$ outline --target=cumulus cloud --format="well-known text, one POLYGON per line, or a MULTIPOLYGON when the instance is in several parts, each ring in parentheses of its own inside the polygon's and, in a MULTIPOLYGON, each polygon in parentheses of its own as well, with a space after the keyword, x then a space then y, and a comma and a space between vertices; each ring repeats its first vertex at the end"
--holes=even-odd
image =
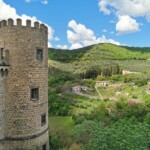
POLYGON ((49 41, 48 43, 48 48, 51 48, 52 46, 52 45, 49 41))
POLYGON ((57 45, 56 48, 61 49, 68 49, 68 46, 66 45, 57 45))
POLYGON ((114 34, 114 31, 111 31, 110 34, 114 34))
POLYGON ((103 43, 110 43, 118 45, 120 45, 120 43, 115 41, 111 39, 107 39, 104 35, 101 37, 97 38, 94 34, 94 32, 90 29, 88 29, 85 25, 81 24, 77 24, 75 20, 71 20, 68 24, 69 30, 67 30, 67 35, 68 41, 71 45, 70 49, 75 49, 94 44, 103 43))
POLYGON ((109 32, 105 29, 103 29, 102 32, 106 33, 109 32))
POLYGON ((55 37, 55 41, 59 41, 60 39, 57 37, 55 37))
POLYGON ((99 43, 109 43, 117 45, 121 45, 122 44, 112 39, 108 39, 104 36, 106 35, 103 35, 99 38, 98 39, 99 43))
POLYGON ((133 17, 146 16, 150 13, 150 1, 148 0, 100 0, 99 4, 100 10, 100 11, 104 12, 104 13, 109 15, 109 14, 114 12, 115 10, 116 15, 128 15, 133 17))
POLYGON ((48 0, 42 0, 41 3, 44 4, 48 4, 48 0))
POLYGON ((107 8, 108 2, 104 0, 101 0, 99 3, 100 11, 104 12, 104 14, 108 15, 112 12, 108 9, 107 8))
POLYGON ((43 4, 48 4, 48 0, 25 0, 26 3, 37 2, 39 1, 43 4))
MULTIPOLYGON (((104 14, 109 15, 112 13, 116 13, 115 14, 118 18, 118 22, 120 25, 120 17, 121 15, 123 19, 124 16, 129 16, 131 18, 130 20, 137 17, 145 17, 148 22, 150 22, 150 0, 100 0, 98 4, 100 9, 104 14)), ((136 25, 138 28, 140 24, 135 21, 132 20, 132 23, 136 24, 136 25)), ((128 23, 129 19, 126 19, 127 22, 124 21, 124 23, 129 25, 128 23)), ((127 28, 130 29, 131 28, 131 26, 127 28)), ((131 33, 129 29, 129 31, 128 33, 131 33)), ((118 28, 116 25, 116 29, 118 28)), ((135 30, 138 31, 140 30, 135 30)), ((126 33, 128 32, 123 32, 126 33)))
MULTIPOLYGON (((21 16, 17 14, 16 9, 12 7, 4 2, 2 1, 4 0, 0 0, 0 20, 8 20, 6 19, 12 18, 15 22, 16 24, 16 19, 18 18, 22 19, 22 24, 25 25, 26 25, 26 21, 27 19, 31 20, 31 23, 33 27, 34 22, 37 21, 41 23, 43 23, 34 16, 32 16, 32 17, 25 14, 22 14, 21 16)), ((48 37, 48 39, 51 40, 53 40, 51 39, 55 40, 53 37, 54 31, 50 26, 46 24, 48 28, 48 34, 49 32, 48 37)))
POLYGON ((127 16, 119 16, 119 20, 117 24, 116 25, 116 31, 118 31, 118 34, 123 34, 135 32, 139 31, 139 25, 136 21, 136 20, 126 15, 127 16))
POLYGON ((26 3, 29 3, 31 1, 29 0, 25 0, 26 3))

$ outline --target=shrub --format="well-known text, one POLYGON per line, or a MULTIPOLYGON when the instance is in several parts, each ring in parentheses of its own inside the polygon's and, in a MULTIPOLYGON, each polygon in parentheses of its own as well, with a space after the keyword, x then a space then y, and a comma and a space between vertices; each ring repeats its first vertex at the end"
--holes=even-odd
POLYGON ((84 122, 77 128, 77 132, 79 132, 83 134, 83 132, 88 134, 87 136, 89 140, 85 143, 83 143, 84 145, 84 150, 149 150, 150 136, 150 129, 149 131, 150 126, 146 124, 139 123, 132 120, 130 120, 124 119, 126 120, 121 120, 113 124, 114 125, 104 126, 102 125, 97 122, 87 122, 89 121, 84 122))
POLYGON ((150 125, 150 112, 148 113, 147 114, 145 118, 144 117, 144 122, 145 122, 150 125))
POLYGON ((73 119, 75 124, 80 124, 85 120, 85 116, 75 115, 77 116, 74 115, 72 119, 73 119))

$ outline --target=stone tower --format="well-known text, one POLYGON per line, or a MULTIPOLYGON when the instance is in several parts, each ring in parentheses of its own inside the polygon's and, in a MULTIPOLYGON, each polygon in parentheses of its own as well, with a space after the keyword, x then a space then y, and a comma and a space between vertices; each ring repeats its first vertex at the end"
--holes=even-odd
POLYGON ((37 22, 34 23, 34 27, 31 27, 31 21, 29 20, 26 21, 26 26, 22 26, 22 20, 18 18, 16 26, 11 18, 6 21, 4 20, 0 22, 0 38, 1 58, 0 71, 1 69, 0 86, 0 105, 0 125, 0 150, 49 150, 48 141, 48 52, 47 48, 48 34, 48 30, 46 26, 37 22))

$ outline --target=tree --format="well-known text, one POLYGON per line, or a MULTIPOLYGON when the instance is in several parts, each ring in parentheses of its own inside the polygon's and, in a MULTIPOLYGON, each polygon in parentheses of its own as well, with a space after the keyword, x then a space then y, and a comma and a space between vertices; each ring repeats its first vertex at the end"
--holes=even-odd
POLYGON ((83 122, 82 125, 78 126, 77 129, 78 132, 81 132, 82 135, 86 133, 88 133, 88 136, 86 136, 90 138, 88 140, 84 145, 84 149, 87 150, 149 150, 150 136, 150 129, 149 131, 150 125, 143 123, 139 123, 133 120, 129 120, 123 119, 125 120, 121 120, 112 125, 106 126, 99 124, 99 122, 87 121, 83 122))

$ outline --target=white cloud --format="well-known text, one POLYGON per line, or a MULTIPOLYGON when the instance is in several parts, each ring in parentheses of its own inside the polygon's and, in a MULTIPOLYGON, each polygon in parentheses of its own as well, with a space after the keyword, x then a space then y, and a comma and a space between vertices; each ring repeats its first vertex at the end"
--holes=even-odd
MULTIPOLYGON (((32 16, 32 17, 25 14, 23 14, 20 16, 17 14, 16 9, 12 7, 4 2, 2 1, 4 0, 0 0, 0 20, 8 20, 6 19, 12 18, 15 22, 16 24, 16 19, 19 18, 23 19, 22 20, 22 24, 25 25, 26 25, 26 21, 27 19, 31 20, 31 23, 33 27, 34 22, 37 21, 41 23, 43 23, 34 16, 32 16)), ((48 39, 50 40, 54 39, 53 37, 54 31, 50 26, 46 24, 44 25, 47 25, 48 29, 48 39)))
POLYGON ((40 2, 39 1, 43 4, 48 4, 48 0, 25 0, 26 3, 36 2, 40 2))
POLYGON ((98 39, 99 43, 109 43, 117 45, 121 45, 122 44, 112 39, 108 39, 104 36, 106 35, 103 35, 99 38, 98 39))
POLYGON ((119 34, 124 34, 129 33, 136 32, 140 30, 139 28, 140 26, 136 21, 136 20, 126 15, 127 16, 119 16, 119 20, 117 24, 116 25, 116 30, 118 33, 119 34))
POLYGON ((150 0, 100 0, 99 4, 100 10, 100 11, 104 12, 104 13, 109 15, 109 14, 114 12, 114 10, 117 16, 120 15, 128 15, 133 17, 146 16, 150 13, 150 0), (107 13, 108 12, 110 13, 107 13))
POLYGON ((104 29, 101 31, 106 33, 109 32, 105 29, 104 29))
POLYGON ((41 3, 44 4, 48 4, 48 0, 42 0, 41 3))
POLYGON ((108 2, 105 0, 101 0, 99 3, 100 11, 104 12, 104 14, 108 15, 112 12, 108 9, 107 8, 108 2))
POLYGON ((25 0, 26 3, 29 3, 31 1, 29 0, 25 0))
POLYGON ((19 17, 16 12, 15 8, 9 7, 11 6, 6 4, 2 1, 4 0, 0 0, 0 20, 11 18, 16 19, 18 17, 19 17))
POLYGON ((61 40, 57 37, 53 38, 56 40, 54 41, 58 41, 61 40))
POLYGON ((110 34, 114 34, 114 31, 111 31, 110 34))
POLYGON ((77 24, 75 20, 71 20, 68 24, 69 30, 67 30, 67 35, 68 41, 71 45, 70 49, 75 49, 80 48, 82 47, 91 45, 101 43, 105 43, 105 42, 114 44, 119 45, 120 45, 120 43, 115 41, 111 39, 107 39, 104 35, 102 37, 98 38, 94 35, 94 32, 90 29, 88 29, 85 25, 81 24, 77 24))
POLYGON ((79 43, 73 43, 70 48, 71 49, 75 49, 82 48, 84 46, 79 43))
POLYGON ((56 48, 61 49, 68 49, 68 46, 66 45, 57 45, 56 48))
MULTIPOLYGON (((132 20, 132 24, 134 22, 134 26, 135 24, 137 28, 133 31, 139 31, 139 25, 135 19, 137 18, 135 17, 145 17, 148 22, 150 22, 150 0, 100 0, 98 6, 99 4, 100 12, 101 10, 104 14, 109 15, 112 13, 116 13, 115 14, 118 18, 118 22, 120 25, 120 17, 118 16, 129 16, 131 18, 130 21, 134 17, 135 22, 132 20)), ((123 33, 131 33, 131 26, 128 27, 126 26, 129 30, 130 31, 126 31, 123 33)), ((124 21, 124 23, 129 25, 128 23, 129 19, 126 19, 127 22, 124 21)))
POLYGON ((49 48, 53 47, 51 43, 49 41, 48 43, 48 48, 49 48))
POLYGON ((118 22, 114 20, 110 20, 110 23, 114 24, 114 23, 118 22))
POLYGON ((75 20, 71 20, 68 24, 68 28, 69 27, 74 31, 69 30, 68 29, 67 34, 69 42, 74 43, 80 41, 80 39, 83 39, 85 41, 90 41, 95 39, 95 37, 93 31, 87 28, 82 24, 77 24, 75 20))

